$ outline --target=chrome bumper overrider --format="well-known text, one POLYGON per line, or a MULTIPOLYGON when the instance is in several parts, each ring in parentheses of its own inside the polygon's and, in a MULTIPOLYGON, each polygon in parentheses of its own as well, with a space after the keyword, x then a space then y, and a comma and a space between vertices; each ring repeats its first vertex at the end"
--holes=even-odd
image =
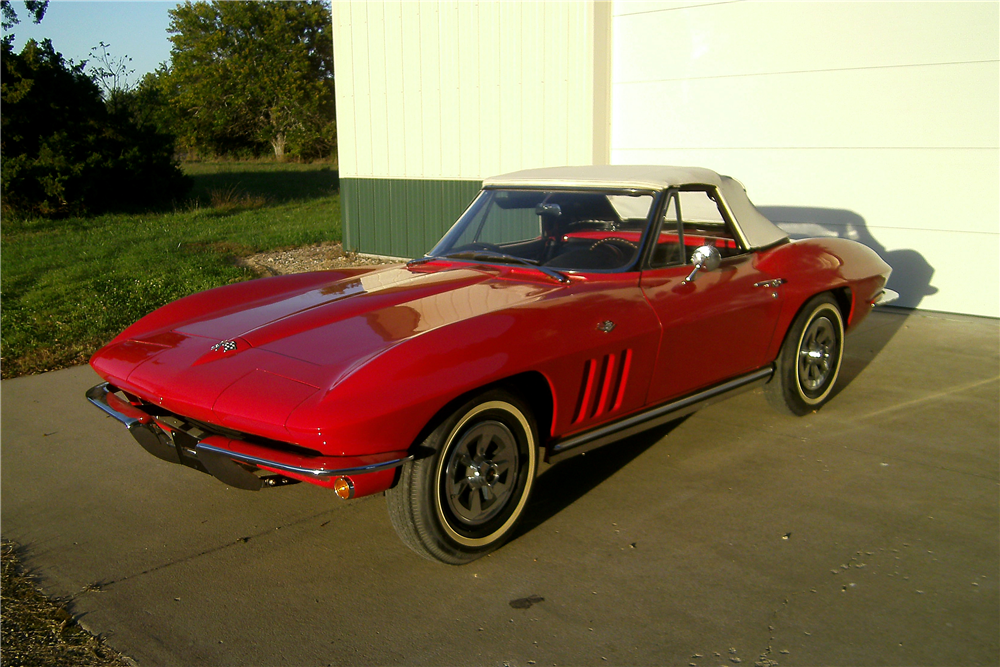
POLYGON ((880 306, 889 304, 895 301, 899 298, 899 294, 895 291, 890 289, 883 289, 881 293, 872 301, 872 306, 880 306))
POLYGON ((254 468, 314 479, 319 481, 344 476, 354 476, 377 472, 399 467, 414 457, 401 452, 355 456, 313 456, 275 449, 248 441, 200 431, 184 431, 162 421, 117 396, 117 389, 108 383, 102 383, 87 391, 86 396, 91 403, 123 424, 144 449, 161 459, 191 466, 213 475, 231 486, 251 490, 288 483, 293 480, 278 480, 258 477, 252 473, 254 468))

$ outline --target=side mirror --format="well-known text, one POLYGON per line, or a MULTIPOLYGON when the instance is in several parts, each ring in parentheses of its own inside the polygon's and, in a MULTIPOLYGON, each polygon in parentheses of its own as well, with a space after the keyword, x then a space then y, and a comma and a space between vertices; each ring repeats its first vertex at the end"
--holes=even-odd
POLYGON ((693 253, 691 260, 694 267, 690 274, 685 278, 684 283, 693 282, 699 270, 704 270, 711 271, 717 269, 721 261, 721 255, 716 247, 707 245, 699 246, 693 253))

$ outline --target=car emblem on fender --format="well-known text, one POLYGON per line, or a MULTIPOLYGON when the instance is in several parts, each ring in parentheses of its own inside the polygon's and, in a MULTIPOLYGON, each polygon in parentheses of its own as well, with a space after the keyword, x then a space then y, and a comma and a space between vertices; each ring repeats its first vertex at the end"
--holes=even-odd
POLYGON ((609 333, 616 327, 615 323, 609 320, 605 320, 597 325, 597 329, 605 333, 609 333))
POLYGON ((237 343, 233 340, 224 340, 214 345, 209 349, 212 351, 217 351, 221 350, 223 353, 237 350, 237 343))

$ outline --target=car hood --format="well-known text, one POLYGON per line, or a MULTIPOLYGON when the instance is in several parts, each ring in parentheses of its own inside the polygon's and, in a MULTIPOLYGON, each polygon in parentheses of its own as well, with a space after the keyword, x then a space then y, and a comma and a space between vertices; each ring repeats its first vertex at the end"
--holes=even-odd
POLYGON ((283 423, 289 413, 317 391, 328 390, 377 355, 407 340, 448 324, 533 300, 555 288, 543 282, 505 279, 496 272, 478 269, 422 270, 396 266, 357 275, 315 283, 228 306, 223 303, 158 330, 111 343, 94 357, 91 364, 106 379, 172 411, 235 428, 251 428, 254 422, 283 423))

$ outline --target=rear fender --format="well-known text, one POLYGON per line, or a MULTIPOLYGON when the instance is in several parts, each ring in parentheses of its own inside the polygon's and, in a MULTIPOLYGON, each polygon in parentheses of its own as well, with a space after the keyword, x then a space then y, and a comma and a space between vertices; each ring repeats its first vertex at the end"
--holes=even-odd
POLYGON ((872 304, 887 282, 891 269, 874 250, 854 241, 836 238, 802 239, 763 252, 756 266, 768 274, 784 278, 787 282, 781 286, 782 307, 767 358, 775 359, 788 330, 804 304, 813 297, 824 292, 831 292, 841 309, 847 332, 853 329, 871 312, 872 304))

